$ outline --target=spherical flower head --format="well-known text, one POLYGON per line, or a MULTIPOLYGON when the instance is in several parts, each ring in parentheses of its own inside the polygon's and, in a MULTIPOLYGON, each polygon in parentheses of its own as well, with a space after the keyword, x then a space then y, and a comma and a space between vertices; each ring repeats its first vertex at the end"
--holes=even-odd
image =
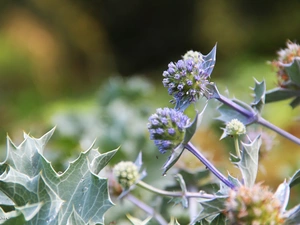
POLYGON ((161 153, 164 153, 168 151, 173 151, 182 141, 184 137, 185 132, 185 128, 189 123, 189 118, 181 112, 174 109, 168 108, 158 108, 155 113, 149 117, 148 129, 150 133, 150 139, 154 141, 155 144, 158 148, 161 153))
POLYGON ((275 225, 284 224, 284 220, 281 214, 281 207, 280 202, 268 188, 264 186, 259 185, 255 185, 251 188, 243 186, 240 187, 236 190, 230 190, 228 199, 225 203, 226 208, 225 213, 231 224, 242 225, 274 224, 275 225))
POLYGON ((184 60, 186 60, 190 58, 192 58, 195 63, 202 63, 204 61, 203 56, 201 53, 196 51, 191 50, 187 52, 183 57, 184 60))
POLYGON ((278 83, 280 87, 285 88, 289 87, 291 82, 290 78, 286 72, 284 64, 289 64, 293 62, 293 61, 296 57, 300 57, 300 45, 292 42, 288 40, 287 44, 287 48, 281 50, 277 52, 278 55, 278 59, 273 61, 272 60, 272 64, 276 69, 277 71, 278 83))
POLYGON ((212 70, 212 65, 208 66, 205 62, 201 53, 192 51, 190 51, 184 55, 182 59, 174 63, 173 62, 169 63, 167 70, 162 73, 164 77, 163 82, 164 87, 168 88, 168 93, 174 97, 173 103, 184 102, 191 103, 195 102, 202 96, 206 96, 208 91, 207 85, 210 84, 210 74, 212 70))
POLYGON ((129 161, 122 161, 116 165, 115 166, 113 170, 114 175, 116 178, 119 184, 125 189, 127 189, 135 183, 139 177, 139 170, 138 168, 133 162, 129 161))
POLYGON ((231 121, 226 124, 225 133, 230 136, 238 136, 246 133, 246 128, 244 124, 237 119, 232 119, 231 121))

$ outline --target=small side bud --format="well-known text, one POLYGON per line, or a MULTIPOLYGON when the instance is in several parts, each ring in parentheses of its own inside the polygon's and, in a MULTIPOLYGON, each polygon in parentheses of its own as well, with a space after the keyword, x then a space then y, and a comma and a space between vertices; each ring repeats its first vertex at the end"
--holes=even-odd
POLYGON ((135 183, 139 177, 138 167, 132 162, 130 161, 121 161, 120 163, 116 164, 113 170, 114 175, 116 178, 119 184, 125 189, 127 189, 135 183))
POLYGON ((225 133, 226 131, 227 136, 238 136, 246 133, 246 128, 244 124, 237 119, 232 119, 231 121, 226 124, 225 133))

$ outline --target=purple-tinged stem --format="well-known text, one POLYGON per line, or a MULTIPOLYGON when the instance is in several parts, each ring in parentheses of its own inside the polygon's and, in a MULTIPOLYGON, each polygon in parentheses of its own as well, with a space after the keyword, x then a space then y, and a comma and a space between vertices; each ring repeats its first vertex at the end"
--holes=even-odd
POLYGON ((248 110, 239 105, 226 97, 219 94, 217 98, 216 96, 215 99, 232 108, 246 117, 247 117, 249 123, 257 123, 262 125, 272 130, 286 138, 295 143, 299 145, 300 145, 300 139, 287 132, 271 123, 263 118, 261 117, 253 111, 248 110))
POLYGON ((126 199, 133 203, 134 204, 138 207, 145 211, 146 213, 152 216, 156 219, 159 224, 164 225, 168 225, 167 221, 151 207, 138 199, 129 193, 129 194, 126 195, 126 199))
POLYGON ((254 120, 256 119, 256 115, 254 111, 250 111, 244 108, 243 107, 222 95, 219 95, 216 99, 224 104, 229 106, 246 117, 250 120, 254 120))
POLYGON ((257 121, 257 123, 262 125, 272 130, 286 138, 290 140, 299 145, 300 145, 300 139, 287 132, 286 131, 281 129, 268 121, 261 117, 259 117, 257 121))
POLYGON ((185 148, 189 151, 201 161, 206 167, 208 169, 222 182, 227 186, 232 189, 235 188, 234 184, 232 183, 209 162, 197 149, 193 146, 191 142, 187 142, 189 143, 186 145, 185 144, 185 148))

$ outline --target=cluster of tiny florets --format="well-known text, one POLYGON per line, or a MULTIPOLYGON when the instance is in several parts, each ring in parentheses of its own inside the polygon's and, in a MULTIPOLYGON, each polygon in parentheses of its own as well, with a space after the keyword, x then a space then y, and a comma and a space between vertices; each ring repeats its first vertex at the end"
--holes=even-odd
POLYGON ((284 220, 281 215, 281 206, 279 201, 274 195, 268 188, 260 185, 255 185, 251 188, 243 186, 240 187, 236 190, 230 190, 229 196, 225 204, 226 208, 225 213, 231 225, 261 225, 263 224, 274 225, 284 224, 284 220))
POLYGON ((204 63, 203 58, 201 53, 192 51, 189 51, 183 58, 175 63, 171 62, 168 66, 167 70, 163 72, 163 83, 164 87, 168 88, 168 93, 173 96, 175 100, 174 103, 177 101, 187 101, 191 103, 195 102, 201 96, 205 95, 207 90, 206 86, 210 83, 209 81, 210 75, 208 71, 212 68, 204 68, 204 63))
POLYGON ((132 162, 130 161, 123 161, 115 165, 115 166, 113 170, 114 175, 116 178, 119 184, 125 189, 127 189, 135 183, 139 177, 138 167, 132 162))
POLYGON ((293 61, 297 56, 299 59, 300 55, 300 46, 299 44, 288 41, 287 44, 287 48, 281 50, 277 52, 278 56, 278 59, 273 61, 272 60, 272 65, 276 68, 277 72, 278 82, 279 86, 285 88, 289 87, 291 85, 290 78, 286 72, 284 64, 288 64, 293 62, 293 61))
POLYGON ((238 136, 246 133, 246 128, 244 124, 237 119, 232 119, 231 121, 226 124, 226 126, 225 131, 227 135, 234 136, 238 136))
POLYGON ((191 50, 187 52, 183 57, 184 60, 186 60, 190 58, 193 59, 194 62, 197 63, 202 63, 204 61, 203 56, 201 53, 196 51, 191 50))
POLYGON ((148 128, 150 133, 150 139, 153 140, 155 144, 158 148, 161 153, 165 153, 166 151, 173 150, 181 143, 184 137, 185 129, 189 122, 189 118, 181 112, 174 109, 166 108, 157 109, 155 114, 151 115, 149 118, 148 128))

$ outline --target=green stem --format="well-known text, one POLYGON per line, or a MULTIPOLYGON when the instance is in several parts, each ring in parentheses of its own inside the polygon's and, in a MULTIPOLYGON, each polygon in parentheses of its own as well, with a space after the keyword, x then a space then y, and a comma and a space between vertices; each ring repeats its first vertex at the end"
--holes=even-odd
POLYGON ((236 153, 238 158, 241 159, 240 149, 239 146, 238 138, 235 134, 234 138, 234 142, 236 153))
POLYGON ((210 199, 215 198, 215 196, 211 194, 207 194, 199 192, 174 192, 162 190, 154 187, 142 181, 137 182, 137 186, 141 187, 149 191, 162 196, 173 197, 178 197, 195 198, 203 198, 210 199))

